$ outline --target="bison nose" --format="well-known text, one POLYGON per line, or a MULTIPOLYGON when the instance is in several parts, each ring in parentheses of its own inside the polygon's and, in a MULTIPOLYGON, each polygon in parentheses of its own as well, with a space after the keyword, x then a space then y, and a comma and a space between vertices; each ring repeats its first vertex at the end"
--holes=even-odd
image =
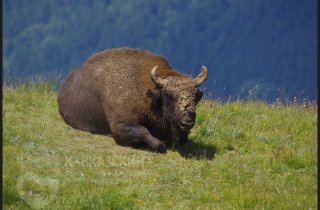
POLYGON ((180 123, 181 128, 184 129, 191 129, 193 126, 195 122, 195 120, 188 117, 185 117, 180 123))
POLYGON ((188 111, 188 115, 187 113, 189 119, 192 121, 194 121, 196 116, 196 112, 194 111, 188 111))

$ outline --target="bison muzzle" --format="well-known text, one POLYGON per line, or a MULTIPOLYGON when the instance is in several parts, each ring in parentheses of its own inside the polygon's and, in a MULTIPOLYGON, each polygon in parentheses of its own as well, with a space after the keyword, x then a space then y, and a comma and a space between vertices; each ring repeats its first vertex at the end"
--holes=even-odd
POLYGON ((77 69, 73 71, 62 85, 58 94, 58 100, 59 112, 66 123, 74 128, 93 133, 112 135, 118 144, 134 147, 143 144, 147 144, 151 150, 163 153, 169 145, 177 146, 187 142, 189 133, 195 122, 196 112, 196 106, 203 94, 198 88, 207 78, 207 68, 202 66, 201 73, 195 78, 190 77, 175 70, 164 57, 152 53, 146 50, 126 48, 115 48, 95 54, 77 69))

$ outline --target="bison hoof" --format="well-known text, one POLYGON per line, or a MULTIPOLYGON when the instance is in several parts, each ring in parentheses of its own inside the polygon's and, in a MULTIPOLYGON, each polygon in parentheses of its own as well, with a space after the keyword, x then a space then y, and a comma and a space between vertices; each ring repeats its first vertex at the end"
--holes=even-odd
POLYGON ((157 144, 153 145, 152 149, 159 153, 166 153, 166 148, 165 144, 161 143, 163 142, 158 142, 160 143, 155 143, 157 144))

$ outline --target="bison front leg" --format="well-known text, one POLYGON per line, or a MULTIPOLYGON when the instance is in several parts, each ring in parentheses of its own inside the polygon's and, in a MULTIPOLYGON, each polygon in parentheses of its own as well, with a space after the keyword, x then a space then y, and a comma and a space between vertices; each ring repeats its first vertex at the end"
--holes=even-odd
POLYGON ((165 153, 166 152, 166 148, 165 144, 158 139, 151 135, 151 134, 148 129, 143 126, 135 124, 127 123, 122 123, 115 126, 113 126, 112 131, 115 141, 120 145, 133 146, 139 143, 147 143, 150 147, 151 149, 161 153, 165 153))

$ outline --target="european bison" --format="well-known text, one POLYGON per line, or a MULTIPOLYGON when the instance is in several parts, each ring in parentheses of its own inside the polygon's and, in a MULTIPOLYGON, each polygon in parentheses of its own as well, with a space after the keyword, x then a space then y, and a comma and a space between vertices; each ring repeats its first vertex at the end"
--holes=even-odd
POLYGON ((142 49, 118 48, 104 51, 93 55, 82 65, 70 74, 68 78, 63 84, 58 94, 58 101, 59 111, 65 122, 76 129, 102 134, 111 134, 119 145, 134 146, 141 144, 147 144, 151 149, 162 153, 166 151, 166 146, 184 144, 188 139, 188 134, 195 122, 196 112, 196 104, 201 98, 203 94, 198 88, 207 78, 207 69, 203 66, 199 75, 194 79, 173 69, 165 58, 142 49))

